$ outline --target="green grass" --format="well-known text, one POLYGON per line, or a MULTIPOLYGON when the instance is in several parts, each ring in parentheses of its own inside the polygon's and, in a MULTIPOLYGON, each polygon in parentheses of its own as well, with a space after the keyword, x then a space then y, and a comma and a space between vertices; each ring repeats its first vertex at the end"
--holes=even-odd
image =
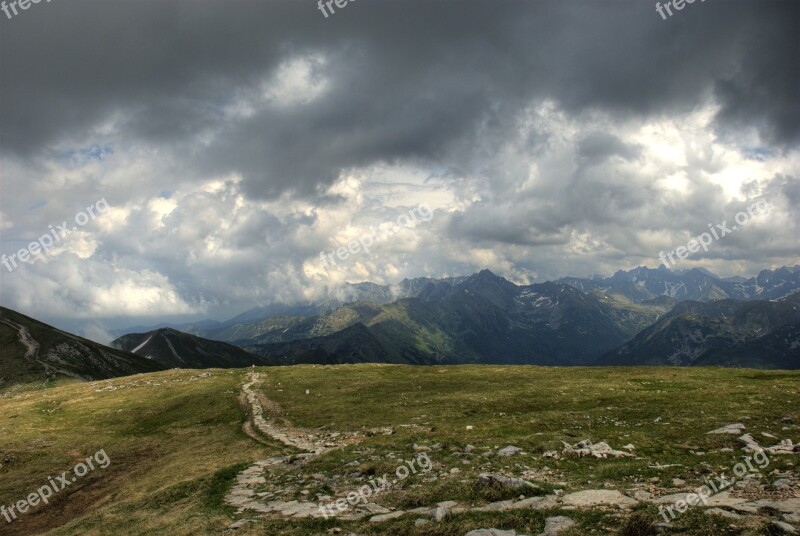
MULTIPOLYGON (((348 476, 353 470, 381 476, 418 454, 413 445, 440 446, 427 452, 435 468, 428 474, 416 473, 380 497, 380 503, 410 509, 446 500, 477 505, 518 495, 475 486, 478 472, 493 471, 523 477, 543 487, 543 493, 607 487, 629 492, 657 476, 664 488, 676 477, 693 484, 710 471, 730 470, 741 454, 735 436, 708 436, 705 432, 731 422, 743 422, 754 436, 762 432, 798 440, 798 427, 781 421, 784 416, 800 423, 800 373, 769 372, 735 369, 502 367, 498 366, 423 367, 360 365, 262 368, 264 395, 281 406, 284 418, 298 427, 360 433, 364 440, 313 460, 302 472, 341 477, 344 487, 360 485, 348 476), (541 453, 584 439, 609 442, 614 449, 633 443, 637 459, 543 459, 541 453), (508 445, 522 447, 524 455, 510 458, 483 457, 481 453, 508 445), (469 457, 460 454, 469 443, 477 448, 469 457), (369 430, 392 426, 391 436, 369 430), (650 468, 655 463, 678 466, 663 470, 650 468), (728 446, 735 452, 718 452, 728 446)), ((98 469, 56 497, 51 505, 26 516, 11 528, 0 523, 0 534, 95 534, 220 534, 236 518, 223 499, 236 474, 250 463, 281 452, 251 440, 240 431, 244 416, 238 398, 248 370, 212 371, 212 377, 200 378, 201 371, 172 371, 86 384, 73 383, 47 389, 20 390, 0 399, 0 504, 9 505, 44 484, 48 476, 71 468, 78 461, 104 448, 113 462, 106 470, 98 469)), ((629 533, 658 520, 655 508, 643 506, 634 520, 603 511, 469 513, 416 528, 413 515, 380 524, 326 520, 258 520, 236 534, 310 535, 338 527, 345 533, 460 536, 474 528, 497 527, 538 535, 548 515, 569 515, 580 524, 568 535, 629 533)), ((731 522, 690 510, 669 534, 759 534, 759 528, 730 529, 731 522)), ((776 469, 794 471, 795 457, 775 456, 764 474, 776 469)), ((308 483, 311 494, 331 492, 325 485, 308 483)))

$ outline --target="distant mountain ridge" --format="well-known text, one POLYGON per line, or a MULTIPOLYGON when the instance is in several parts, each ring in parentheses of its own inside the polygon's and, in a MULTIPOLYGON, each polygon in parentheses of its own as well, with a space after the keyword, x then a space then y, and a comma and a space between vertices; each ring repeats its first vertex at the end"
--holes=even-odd
POLYGON ((704 303, 687 301, 679 304, 668 314, 620 347, 605 354, 597 363, 605 365, 709 365, 765 368, 800 369, 800 292, 774 301, 753 301, 725 300, 704 303))
POLYGON ((599 279, 588 279, 571 277, 559 279, 558 282, 569 284, 586 293, 597 292, 619 294, 636 303, 662 296, 668 296, 680 301, 704 301, 726 299, 748 300, 757 299, 779 299, 800 290, 800 266, 784 267, 774 270, 763 270, 756 276, 748 279, 740 278, 720 278, 706 270, 697 268, 681 272, 672 272, 662 266, 657 269, 641 267, 628 271, 619 271, 609 278, 599 279))

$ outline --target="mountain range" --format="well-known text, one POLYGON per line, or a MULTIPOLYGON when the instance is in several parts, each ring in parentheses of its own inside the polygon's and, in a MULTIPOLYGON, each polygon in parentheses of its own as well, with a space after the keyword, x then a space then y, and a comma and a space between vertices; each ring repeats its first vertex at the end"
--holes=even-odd
POLYGON ((319 302, 280 304, 250 310, 223 323, 211 320, 183 325, 180 330, 163 325, 120 336, 107 347, 57 329, 5 308, 0 308, 0 390, 15 384, 65 377, 92 380, 172 368, 235 368, 255 365, 328 364, 369 362, 415 364, 657 365, 697 366, 701 365, 793 369, 800 369, 800 266, 763 271, 753 278, 720 278, 701 268, 678 273, 660 269, 639 268, 604 278, 569 278, 529 285, 516 284, 485 270, 471 276, 445 279, 418 278, 391 285, 364 283, 347 285, 319 302))
MULTIPOLYGON (((549 283, 518 286, 486 270, 442 287, 435 279, 417 289, 416 296, 381 305, 362 302, 345 305, 330 313, 312 317, 275 316, 265 320, 238 324, 227 332, 252 338, 234 340, 249 351, 287 363, 395 362, 424 364, 485 363, 559 365, 585 365, 597 362, 627 364, 717 364, 771 368, 797 368, 800 364, 800 351, 794 345, 791 328, 798 324, 787 308, 759 298, 780 297, 800 289, 800 267, 763 272, 751 279, 723 280, 704 270, 691 270, 678 275, 663 269, 640 268, 605 279, 567 279, 549 283), (712 311, 726 301, 765 310, 776 309, 778 318, 785 317, 783 324, 775 320, 756 328, 766 332, 787 333, 782 341, 748 335, 747 327, 740 327, 737 334, 721 341, 716 348, 719 355, 709 355, 698 361, 669 359, 677 350, 666 351, 666 340, 661 340, 663 355, 651 351, 649 361, 612 360, 615 351, 624 351, 624 344, 635 342, 638 335, 662 325, 694 302, 712 311), (771 341, 770 348, 759 354, 759 345, 771 341), (754 301, 732 300, 731 296, 744 297, 754 301)), ((685 352, 703 354, 703 349, 693 347, 694 339, 677 335, 675 339, 690 348, 685 352)), ((702 325, 707 323, 702 311, 697 314, 702 325)))

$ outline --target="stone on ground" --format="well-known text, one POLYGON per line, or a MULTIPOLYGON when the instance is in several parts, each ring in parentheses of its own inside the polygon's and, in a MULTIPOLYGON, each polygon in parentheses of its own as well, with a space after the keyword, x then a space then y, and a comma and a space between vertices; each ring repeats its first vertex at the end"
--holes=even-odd
POLYGON ((707 434, 726 434, 737 435, 743 432, 745 428, 745 425, 741 423, 736 423, 734 424, 729 424, 717 429, 707 432, 707 434))
POLYGON ((568 494, 563 497, 562 501, 565 506, 571 506, 581 508, 589 508, 599 506, 609 506, 626 508, 636 505, 638 501, 624 495, 620 492, 616 490, 585 490, 568 494))
POLYGON ((562 516, 553 517, 547 518, 545 522, 546 523, 544 531, 540 536, 558 536, 559 533, 570 528, 575 525, 575 522, 570 518, 562 516))

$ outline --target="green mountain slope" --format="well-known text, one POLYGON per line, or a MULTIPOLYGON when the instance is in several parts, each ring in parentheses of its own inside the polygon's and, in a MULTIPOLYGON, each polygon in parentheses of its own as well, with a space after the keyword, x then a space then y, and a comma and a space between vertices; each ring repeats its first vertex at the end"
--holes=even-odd
POLYGON ((184 333, 169 328, 165 328, 147 333, 125 335, 113 341, 112 346, 147 358, 170 368, 233 368, 274 364, 271 360, 260 356, 254 355, 236 346, 223 342, 210 340, 184 333))
POLYGON ((105 346, 62 331, 4 307, 0 307, 0 391, 13 385, 48 381, 66 377, 83 380, 96 380, 147 372, 163 370, 163 366, 134 354, 105 346))

